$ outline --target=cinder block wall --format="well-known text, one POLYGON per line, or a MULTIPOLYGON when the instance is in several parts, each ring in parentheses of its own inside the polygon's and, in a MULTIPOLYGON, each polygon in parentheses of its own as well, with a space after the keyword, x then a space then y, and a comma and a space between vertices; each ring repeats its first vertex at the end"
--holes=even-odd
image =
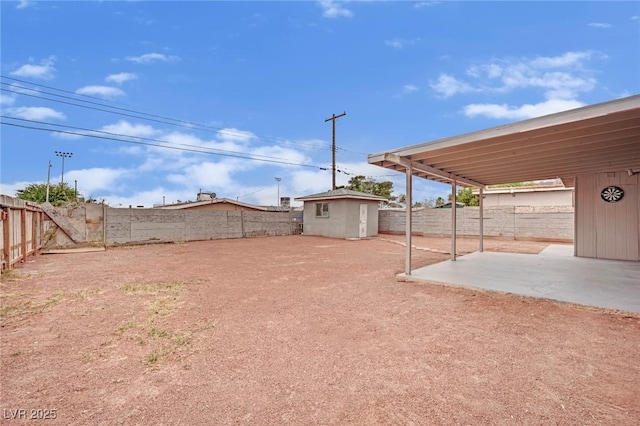
MULTIPOLYGON (((484 208, 484 236, 511 239, 560 241, 569 242, 574 240, 574 223, 573 206, 497 206, 484 208)), ((412 212, 412 233, 421 234, 427 236, 447 236, 451 234, 451 217, 452 213, 450 209, 423 209, 412 212)), ((456 210, 456 231, 459 236, 479 236, 479 207, 464 207, 456 210)), ((406 213, 404 210, 379 210, 380 233, 405 234, 406 213)))
MULTIPOLYGON (((292 235, 294 230, 293 214, 289 212, 196 211, 180 210, 111 208, 100 205, 88 205, 82 209, 67 212, 84 232, 88 242, 104 242, 108 245, 201 240, 263 236, 292 235), (85 221, 80 221, 81 211, 85 216, 85 221), (105 237, 101 230, 104 226, 105 237)), ((499 207, 488 207, 484 209, 484 234, 489 237, 572 242, 574 237, 574 225, 573 207, 567 206, 545 207, 503 206, 499 207)), ((448 236, 451 232, 451 209, 421 209, 412 212, 413 219, 412 233, 428 236, 448 236)), ((379 210, 378 217, 379 233, 404 234, 406 214, 404 210, 379 210)), ((457 210, 457 233, 461 236, 479 236, 479 207, 466 207, 457 210)))
POLYGON ((141 209, 124 209, 106 208, 106 244, 111 245, 158 242, 188 241, 265 236, 292 235, 292 217, 289 212, 263 212, 183 210, 141 209))
MULTIPOLYGON (((379 233, 396 234, 404 234, 406 230, 406 211, 399 209, 388 209, 383 210, 378 210, 379 217, 378 221, 379 233)), ((424 230, 425 215, 423 213, 423 209, 412 211, 412 233, 422 234, 424 230)))
POLYGON ((264 236, 274 236, 291 235, 293 230, 292 221, 293 216, 286 212, 228 212, 231 213, 242 213, 242 218, 243 234, 245 237, 264 236))
POLYGON ((541 206, 533 207, 515 206, 515 239, 567 240, 574 241, 574 207, 568 206, 559 206, 555 207, 541 206))

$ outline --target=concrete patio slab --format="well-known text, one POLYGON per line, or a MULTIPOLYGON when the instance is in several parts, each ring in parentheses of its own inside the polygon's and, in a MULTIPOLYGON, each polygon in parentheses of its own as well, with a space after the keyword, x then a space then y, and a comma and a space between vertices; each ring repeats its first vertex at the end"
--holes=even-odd
POLYGON ((404 274, 397 275, 400 281, 422 281, 467 287, 542 298, 611 309, 640 312, 640 262, 580 258, 572 256, 573 246, 552 245, 538 255, 486 252, 477 252, 459 257, 455 262, 447 261, 431 265, 412 271, 411 277, 404 274))

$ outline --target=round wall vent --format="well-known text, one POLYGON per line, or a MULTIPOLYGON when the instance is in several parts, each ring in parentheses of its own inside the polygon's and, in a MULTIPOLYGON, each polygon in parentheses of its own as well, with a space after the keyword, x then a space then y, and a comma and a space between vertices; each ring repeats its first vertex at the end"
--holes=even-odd
POLYGON ((601 198, 605 201, 611 203, 615 203, 619 201, 623 198, 624 194, 624 190, 617 186, 608 186, 601 191, 601 198))

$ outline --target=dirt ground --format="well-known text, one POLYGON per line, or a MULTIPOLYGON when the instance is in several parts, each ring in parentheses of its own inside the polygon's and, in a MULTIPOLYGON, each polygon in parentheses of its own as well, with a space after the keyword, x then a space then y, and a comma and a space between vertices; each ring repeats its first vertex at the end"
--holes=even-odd
MULTIPOLYGON (((30 417, 49 417, 38 424, 90 425, 363 424, 640 425, 640 316, 537 299, 428 284, 396 282, 395 275, 404 269, 403 237, 389 236, 369 240, 351 241, 303 236, 292 236, 125 247, 99 252, 38 256, 4 277, 1 286, 1 424, 34 423, 30 417)), ((416 268, 448 258, 449 240, 416 237, 413 263, 416 268)), ((547 244, 488 240, 484 246, 490 250, 538 253, 547 244)), ((463 253, 475 250, 478 241, 464 239, 457 245, 463 253)))

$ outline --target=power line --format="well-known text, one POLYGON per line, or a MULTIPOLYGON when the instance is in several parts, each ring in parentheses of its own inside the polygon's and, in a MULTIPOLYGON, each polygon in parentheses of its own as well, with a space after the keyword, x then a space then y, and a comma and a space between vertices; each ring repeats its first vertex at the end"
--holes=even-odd
MULTIPOLYGON (((66 90, 14 78, 0 75, 0 77, 11 80, 42 87, 53 90, 74 95, 74 97, 65 96, 36 89, 20 87, 20 88, 39 93, 50 95, 101 106, 131 113, 167 120, 174 121, 182 127, 193 128, 194 126, 217 131, 221 131, 226 134, 240 136, 240 135, 244 136, 246 134, 239 132, 235 132, 230 130, 201 124, 184 120, 171 118, 130 109, 107 105, 103 103, 87 101, 82 99, 78 99, 78 97, 86 97, 92 99, 100 100, 104 103, 104 100, 100 98, 84 94, 80 94, 66 90)), ((41 98, 55 102, 57 101, 55 99, 41 98)), ((12 86, 12 84, 2 82, 2 84, 12 86)), ((23 94, 25 93, 14 91, 12 93, 23 94)), ((163 121, 161 121, 162 123, 171 124, 163 121)), ((75 106, 82 106, 75 104, 71 104, 75 106)), ((144 118, 142 117, 136 117, 137 118, 144 118)))
MULTIPOLYGON (((243 155, 225 152, 213 152, 204 148, 190 148, 160 144, 156 143, 128 140, 107 136, 101 136, 97 134, 86 134, 61 130, 56 130, 57 132, 70 135, 91 137, 99 139, 110 140, 141 145, 151 146, 182 151, 215 155, 244 159, 248 160, 296 166, 321 169, 317 166, 308 164, 297 163, 281 160, 275 160, 264 158, 257 158, 252 155, 243 155)), ((53 129, 23 125, 15 123, 9 123, 2 121, 0 124, 33 130, 53 132, 53 129)), ((164 141, 162 141, 168 143, 170 142, 164 141)))
POLYGON ((250 193, 239 196, 236 197, 236 200, 239 200, 239 198, 243 198, 260 192, 264 191, 271 188, 271 186, 267 187, 254 191, 250 193))
MULTIPOLYGON (((54 123, 45 122, 1 115, 0 118, 6 118, 14 120, 50 126, 82 131, 85 132, 91 132, 88 134, 78 134, 84 136, 91 137, 91 133, 95 133, 104 134, 111 136, 124 137, 134 139, 146 140, 154 142, 158 142, 164 144, 170 144, 190 148, 194 148, 206 150, 223 154, 228 153, 233 154, 246 155, 246 153, 236 151, 226 150, 189 144, 171 142, 159 139, 138 136, 134 136, 104 131, 54 123)), ((283 160, 282 158, 258 154, 250 154, 254 157, 261 157, 267 159, 283 160)), ((50 129, 50 131, 59 132, 58 130, 50 129)))
MULTIPOLYGON (((76 96, 89 98, 98 100, 105 101, 104 99, 94 96, 84 94, 80 94, 70 91, 63 89, 58 88, 24 80, 19 79, 12 77, 0 75, 0 77, 6 79, 22 83, 29 84, 42 87, 53 90, 60 91, 60 92, 72 94, 76 96)), ((7 82, 2 84, 8 84, 7 82)), ((107 102, 111 102, 108 99, 107 102)))
MULTIPOLYGON (((57 97, 96 106, 103 107, 99 108, 45 97, 32 94, 21 91, 2 88, 1 90, 7 92, 64 104, 119 115, 190 129, 197 128, 198 130, 211 131, 225 135, 247 137, 246 132, 231 130, 164 116, 144 112, 131 109, 108 105, 100 102, 95 102, 83 99, 82 97, 104 101, 96 97, 82 94, 78 94, 70 91, 10 77, 2 75, 0 75, 1 78, 18 82, 46 88, 52 90, 74 95, 73 97, 49 92, 34 88, 30 88, 18 86, 20 89, 41 94, 57 97), (108 108, 113 110, 102 109, 108 108)), ((290 141, 282 138, 267 137, 255 135, 257 140, 275 142, 283 144, 301 146, 306 148, 324 150, 329 147, 319 147, 316 145, 290 141)), ((14 83, 0 82, 2 84, 11 87, 16 87, 14 83)))
MULTIPOLYGON (((229 130, 229 129, 206 125, 194 122, 145 112, 106 104, 104 102, 116 103, 95 96, 80 94, 68 90, 7 76, 0 75, 4 79, 65 93, 74 96, 67 96, 42 90, 0 81, 0 83, 10 88, 0 88, 2 91, 68 105, 139 119, 185 128, 220 133, 224 135, 246 137, 246 132, 229 130), (25 90, 39 94, 57 97, 63 99, 88 104, 84 105, 36 95, 32 93, 24 93, 25 90), (101 102, 96 102, 82 98, 92 99, 101 102), (17 87, 21 90, 10 90, 17 87), (98 106, 92 108, 90 105, 98 106)), ((301 146, 306 148, 319 150, 334 149, 333 147, 321 146, 300 142, 294 142, 281 138, 269 137, 254 135, 257 140, 265 142, 271 141, 286 145, 301 146)), ((355 154, 369 156, 367 153, 352 150, 335 145, 335 149, 355 154)), ((339 118, 347 113, 334 117, 339 118)), ((331 120, 336 121, 333 117, 325 121, 331 120)))
POLYGON ((356 154, 368 156, 369 154, 367 153, 355 151, 343 148, 342 147, 336 146, 336 149, 347 152, 356 154))

